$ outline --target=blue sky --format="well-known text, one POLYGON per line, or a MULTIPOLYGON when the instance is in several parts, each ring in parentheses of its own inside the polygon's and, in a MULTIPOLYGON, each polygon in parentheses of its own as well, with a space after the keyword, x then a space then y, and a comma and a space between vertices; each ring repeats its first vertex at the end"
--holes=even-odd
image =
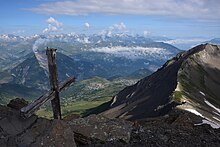
POLYGON ((0 34, 32 35, 33 34, 58 33, 68 33, 72 32, 81 33, 99 33, 108 31, 115 32, 124 32, 132 34, 143 34, 157 36, 165 36, 175 38, 204 37, 209 38, 220 37, 220 0, 119 0, 42 0, 0 0, 0 16, 1 20, 0 27, 0 34))

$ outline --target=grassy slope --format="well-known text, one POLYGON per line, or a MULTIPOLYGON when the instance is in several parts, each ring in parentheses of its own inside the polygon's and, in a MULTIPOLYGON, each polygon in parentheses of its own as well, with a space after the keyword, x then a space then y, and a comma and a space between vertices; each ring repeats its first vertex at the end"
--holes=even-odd
MULTIPOLYGON (((81 81, 76 83, 66 91, 65 92, 61 94, 61 101, 62 115, 65 116, 69 114, 78 114, 82 115, 87 113, 92 108, 96 107, 108 101, 116 94, 120 91, 127 86, 132 84, 136 82, 138 80, 136 79, 116 79, 112 81, 110 81, 100 77, 95 77, 90 79, 81 81)), ((50 104, 46 104, 48 105, 40 109, 37 113, 37 115, 48 118, 52 118, 52 113, 51 106, 50 104)))
MULTIPOLYGON (((75 84, 65 91, 61 93, 61 98, 62 112, 64 116, 71 113, 80 114, 81 114, 85 113, 92 108, 96 107, 108 101, 116 94, 120 91, 127 86, 135 83, 138 79, 123 79, 121 78, 115 79, 111 81, 104 78, 98 77, 93 77, 93 78, 81 81, 76 82, 75 84)), ((37 98, 43 94, 45 93, 45 92, 34 89, 29 88, 15 84, 1 84, 0 87, 0 104, 6 104, 12 99, 19 97, 23 98, 29 101, 33 101, 32 100, 37 98)), ((50 103, 48 102, 47 104, 40 109, 37 113, 39 115, 43 117, 51 118, 52 116, 52 112, 50 103)))
POLYGON ((44 93, 45 92, 36 89, 28 88, 27 87, 15 84, 1 84, 0 87, 0 104, 6 104, 12 99, 19 97, 26 99, 27 101, 31 101, 31 100, 35 99, 44 93))
POLYGON ((64 103, 81 100, 90 101, 108 97, 112 97, 125 87, 129 85, 133 84, 138 80, 136 79, 118 79, 111 81, 105 79, 100 77, 95 77, 90 79, 81 81, 76 83, 71 87, 64 92, 62 94, 62 103, 64 103))
MULTIPOLYGON (((112 99, 110 98, 112 97, 105 97, 107 98, 103 98, 99 100, 89 101, 79 101, 63 104, 61 106, 62 116, 64 117, 70 114, 76 114, 83 115, 87 113, 90 109, 98 106, 112 99)), ((36 112, 38 113, 35 113, 39 116, 44 117, 50 119, 52 118, 52 112, 50 108, 49 109, 47 108, 43 108, 36 112)), ((52 106, 47 106, 50 107, 52 106)))

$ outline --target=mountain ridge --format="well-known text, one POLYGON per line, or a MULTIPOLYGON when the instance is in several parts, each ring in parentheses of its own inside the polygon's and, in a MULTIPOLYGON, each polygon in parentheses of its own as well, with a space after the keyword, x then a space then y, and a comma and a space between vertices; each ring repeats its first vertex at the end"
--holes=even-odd
MULTIPOLYGON (((177 80, 178 76, 178 72, 181 67, 183 62, 191 56, 206 49, 214 50, 211 48, 216 46, 215 45, 205 44, 203 45, 199 45, 188 51, 180 53, 175 57, 164 64, 158 71, 147 77, 139 81, 134 85, 127 87, 112 98, 110 102, 104 104, 97 109, 102 112, 102 114, 108 117, 113 118, 117 117, 127 119, 142 119, 148 117, 154 117, 167 114, 168 110, 169 111, 178 105, 187 102, 183 99, 174 96, 174 92, 177 86, 178 82, 177 80)), ((209 116, 202 113, 206 119, 212 119, 212 115, 209 116)), ((215 54, 219 54, 218 45, 215 50, 215 54)), ((198 111, 195 106, 192 108, 198 111)), ((204 105, 204 107, 208 108, 208 105, 204 105)), ((189 99, 192 101, 195 99, 189 99)), ((217 113, 216 116, 214 117, 218 117, 217 113)), ((203 100, 203 98, 199 97, 203 100)))

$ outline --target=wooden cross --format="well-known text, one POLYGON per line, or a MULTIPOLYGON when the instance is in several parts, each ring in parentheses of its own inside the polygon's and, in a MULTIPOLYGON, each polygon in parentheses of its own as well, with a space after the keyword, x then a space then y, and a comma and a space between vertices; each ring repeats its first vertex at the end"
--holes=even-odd
POLYGON ((61 84, 58 87, 58 78, 56 62, 56 49, 51 48, 47 48, 46 53, 48 60, 49 77, 50 81, 51 89, 45 94, 41 96, 37 99, 28 105, 24 107, 20 110, 20 113, 23 118, 27 118, 29 117, 35 112, 44 104, 48 101, 51 101, 53 111, 53 115, 54 119, 61 119, 61 113, 60 102, 59 93, 61 92, 68 87, 74 82, 75 82, 75 78, 73 77, 71 77, 66 80, 61 84))

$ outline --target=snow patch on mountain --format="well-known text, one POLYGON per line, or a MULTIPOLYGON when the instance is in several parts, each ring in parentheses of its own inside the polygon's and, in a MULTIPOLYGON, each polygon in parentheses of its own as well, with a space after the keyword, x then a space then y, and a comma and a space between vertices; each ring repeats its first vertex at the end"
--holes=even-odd
POLYGON ((0 39, 6 41, 16 41, 17 40, 16 36, 2 35, 0 35, 0 39))
POLYGON ((127 47, 119 46, 116 46, 112 47, 102 47, 89 49, 89 51, 97 52, 106 53, 114 55, 118 57, 125 57, 131 59, 137 59, 149 57, 149 59, 154 60, 158 59, 162 59, 166 60, 169 59, 172 54, 172 53, 166 50, 167 49, 160 48, 142 47, 138 46, 134 47, 127 47))
POLYGON ((203 95, 204 96, 206 95, 201 91, 199 93, 203 95))
POLYGON ((219 125, 207 120, 203 119, 202 122, 203 123, 195 124, 196 125, 208 124, 213 128, 214 128, 218 129, 220 126, 219 125))
POLYGON ((203 117, 203 115, 196 110, 192 108, 186 108, 185 110, 190 112, 201 117, 203 117))
POLYGON ((208 105, 214 109, 219 113, 220 113, 220 109, 215 106, 205 99, 204 98, 204 102, 208 105))
POLYGON ((185 110, 190 112, 203 118, 204 118, 202 121, 202 123, 194 124, 197 125, 208 124, 209 125, 213 128, 220 128, 220 124, 218 123, 216 123, 219 122, 219 118, 218 120, 216 119, 218 121, 216 122, 214 122, 214 121, 206 117, 193 108, 186 108, 185 110))

